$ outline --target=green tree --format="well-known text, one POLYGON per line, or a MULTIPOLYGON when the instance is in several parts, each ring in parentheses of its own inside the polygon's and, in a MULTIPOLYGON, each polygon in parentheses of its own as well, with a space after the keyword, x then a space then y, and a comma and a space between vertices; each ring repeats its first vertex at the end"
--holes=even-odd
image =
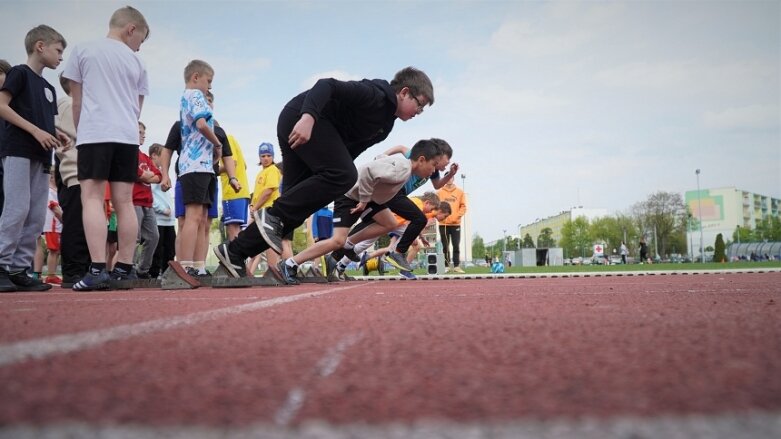
POLYGON ((535 245, 533 240, 529 233, 528 233, 524 236, 522 244, 522 248, 535 248, 535 245))
POLYGON ((475 234, 472 240, 472 254, 473 258, 478 259, 484 259, 486 254, 486 250, 485 245, 483 238, 476 234, 475 234))
POLYGON ((635 218, 640 228, 641 233, 653 237, 655 232, 657 249, 661 255, 667 255, 674 246, 683 248, 685 244, 685 233, 687 222, 687 209, 680 194, 660 191, 650 195, 647 200, 635 204, 632 209, 635 218))
POLYGON ((715 243, 715 247, 713 259, 714 262, 726 262, 725 243, 723 237, 720 232, 716 237, 715 243))
POLYGON ((546 227, 542 229, 540 234, 537 239, 537 248, 551 248, 555 246, 555 241, 552 236, 553 234, 552 228, 546 227))
POLYGON ((583 217, 579 217, 574 220, 569 220, 562 226, 562 237, 560 244, 564 251, 564 257, 575 257, 579 256, 584 257, 591 252, 591 246, 593 241, 590 235, 589 228, 589 221, 583 217))

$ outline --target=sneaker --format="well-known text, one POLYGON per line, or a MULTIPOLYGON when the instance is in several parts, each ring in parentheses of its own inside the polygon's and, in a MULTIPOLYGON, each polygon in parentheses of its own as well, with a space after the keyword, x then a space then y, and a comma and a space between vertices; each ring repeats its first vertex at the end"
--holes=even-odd
POLYGON ((45 283, 55 285, 61 285, 63 280, 59 277, 55 275, 48 275, 44 280, 45 283))
POLYGON ((12 283, 17 287, 17 291, 45 291, 51 289, 52 285, 41 282, 40 279, 36 279, 29 275, 26 269, 18 272, 9 272, 8 277, 12 283))
POLYGON ((400 269, 400 274, 403 278, 413 280, 417 279, 417 278, 411 271, 401 270, 400 269))
POLYGON ((196 277, 200 279, 208 278, 212 278, 214 276, 208 270, 204 270, 204 273, 201 273, 199 270, 196 276, 196 277))
POLYGON ((110 290, 110 281, 111 279, 108 273, 104 270, 102 270, 96 275, 90 271, 79 281, 72 286, 73 291, 85 291, 106 290, 110 290))
POLYGON ((387 253, 386 257, 388 262, 393 266, 399 270, 412 271, 412 269, 406 259, 406 254, 401 253, 394 251, 392 251, 387 253))
POLYGON ((326 277, 333 275, 336 271, 338 262, 332 254, 327 254, 329 255, 325 255, 325 260, 326 264, 325 271, 326 277))
POLYGON ((284 260, 280 260, 277 265, 278 272, 280 273, 285 283, 291 285, 297 285, 301 283, 295 276, 297 269, 288 267, 284 260))
POLYGON ((465 274, 465 272, 461 267, 457 266, 452 269, 452 270, 454 273, 465 274))
POLYGON ((230 252, 228 248, 228 244, 224 243, 213 248, 213 252, 217 257, 221 265, 227 270, 229 274, 235 278, 243 277, 247 277, 247 270, 244 259, 230 252))
POLYGON ((135 288, 131 281, 139 280, 135 268, 131 268, 130 272, 121 271, 116 268, 114 268, 109 274, 110 279, 109 283, 112 289, 127 290, 135 288))
POLYGON ((359 269, 363 268, 368 260, 368 253, 369 252, 365 251, 361 254, 358 266, 359 269))
POLYGON ((197 278, 201 276, 199 271, 193 267, 186 267, 185 270, 187 274, 188 275, 194 278, 197 278))
POLYGON ((18 290, 16 285, 10 280, 8 271, 3 268, 0 268, 0 293, 9 292, 15 292, 18 290))
POLYGON ((445 273, 449 273, 453 270, 448 266, 447 267, 446 265, 444 273, 445 271, 445 273))
POLYGON ((151 279, 152 277, 152 275, 148 272, 143 272, 139 271, 135 273, 138 279, 151 279))
POLYGON ((266 242, 276 253, 281 254, 282 252, 283 228, 283 222, 277 217, 268 213, 268 208, 265 208, 260 211, 260 215, 256 210, 255 215, 256 223, 263 238, 266 242))

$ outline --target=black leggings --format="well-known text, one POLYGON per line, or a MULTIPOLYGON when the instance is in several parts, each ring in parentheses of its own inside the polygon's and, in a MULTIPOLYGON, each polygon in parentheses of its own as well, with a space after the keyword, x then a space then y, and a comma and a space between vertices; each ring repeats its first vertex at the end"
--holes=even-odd
POLYGON ((445 265, 449 266, 450 260, 449 246, 452 242, 453 254, 453 266, 458 267, 460 263, 460 225, 439 225, 439 231, 442 243, 445 261, 445 265))
POLYGON ((70 279, 75 277, 82 278, 87 271, 91 262, 84 229, 82 214, 81 189, 79 184, 69 187, 59 186, 58 191, 58 198, 62 211, 61 255, 62 273, 65 278, 70 279))
MULTIPOLYGON (((299 227, 310 215, 350 190, 356 182, 358 174, 352 156, 337 130, 329 120, 321 119, 315 123, 309 142, 299 146, 294 150, 288 145, 288 136, 300 118, 300 112, 286 107, 279 116, 277 134, 283 159, 282 194, 269 209, 269 213, 280 218, 284 225, 283 234, 287 234, 299 227)), ((230 244, 230 252, 245 257, 253 257, 268 248, 268 244, 263 240, 256 226, 250 226, 239 234, 230 244)))
MULTIPOLYGON (((425 227, 428 221, 425 215, 407 196, 405 191, 401 190, 388 202, 384 204, 394 213, 405 219, 410 221, 404 233, 398 242, 395 250, 400 253, 405 253, 413 242, 420 234, 425 227)), ((363 218, 362 221, 351 230, 350 236, 364 229, 374 222, 373 217, 368 218, 363 218)))

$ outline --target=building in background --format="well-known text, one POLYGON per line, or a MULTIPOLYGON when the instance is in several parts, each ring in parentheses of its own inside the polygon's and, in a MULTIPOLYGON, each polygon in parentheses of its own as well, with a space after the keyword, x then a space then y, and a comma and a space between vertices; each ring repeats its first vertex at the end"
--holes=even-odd
POLYGON ((691 213, 694 220, 694 226, 688 229, 687 237, 694 259, 700 258, 700 231, 696 224, 702 219, 702 234, 703 248, 713 247, 717 235, 721 233, 725 242, 732 240, 737 227, 755 229, 759 221, 766 220, 772 216, 781 219, 781 199, 742 190, 732 187, 703 189, 698 192, 694 190, 685 192, 685 203, 691 213))
POLYGON ((560 212, 559 214, 542 219, 539 219, 532 223, 527 225, 521 225, 519 229, 519 238, 521 243, 526 235, 529 234, 537 247, 538 237, 541 233, 543 229, 548 228, 552 229, 552 237, 558 247, 562 237, 561 231, 566 222, 574 220, 579 217, 583 217, 590 222, 597 218, 609 215, 606 209, 598 208, 585 208, 580 206, 574 207, 569 210, 560 212))

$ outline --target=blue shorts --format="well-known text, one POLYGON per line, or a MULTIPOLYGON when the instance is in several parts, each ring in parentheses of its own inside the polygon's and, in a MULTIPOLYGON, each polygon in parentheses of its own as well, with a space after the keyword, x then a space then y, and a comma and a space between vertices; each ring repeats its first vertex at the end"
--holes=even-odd
POLYGON ((223 212, 222 222, 225 224, 238 224, 243 225, 247 224, 248 216, 248 209, 250 200, 246 198, 242 198, 240 199, 228 200, 222 202, 223 212))
MULTIPOLYGON (((175 185, 174 193, 175 197, 175 218, 185 217, 185 206, 183 203, 183 196, 182 191, 181 184, 178 178, 175 185)), ((217 204, 218 204, 217 190, 214 190, 211 195, 212 202, 209 208, 208 213, 208 218, 217 218, 219 215, 218 208, 217 204)))

